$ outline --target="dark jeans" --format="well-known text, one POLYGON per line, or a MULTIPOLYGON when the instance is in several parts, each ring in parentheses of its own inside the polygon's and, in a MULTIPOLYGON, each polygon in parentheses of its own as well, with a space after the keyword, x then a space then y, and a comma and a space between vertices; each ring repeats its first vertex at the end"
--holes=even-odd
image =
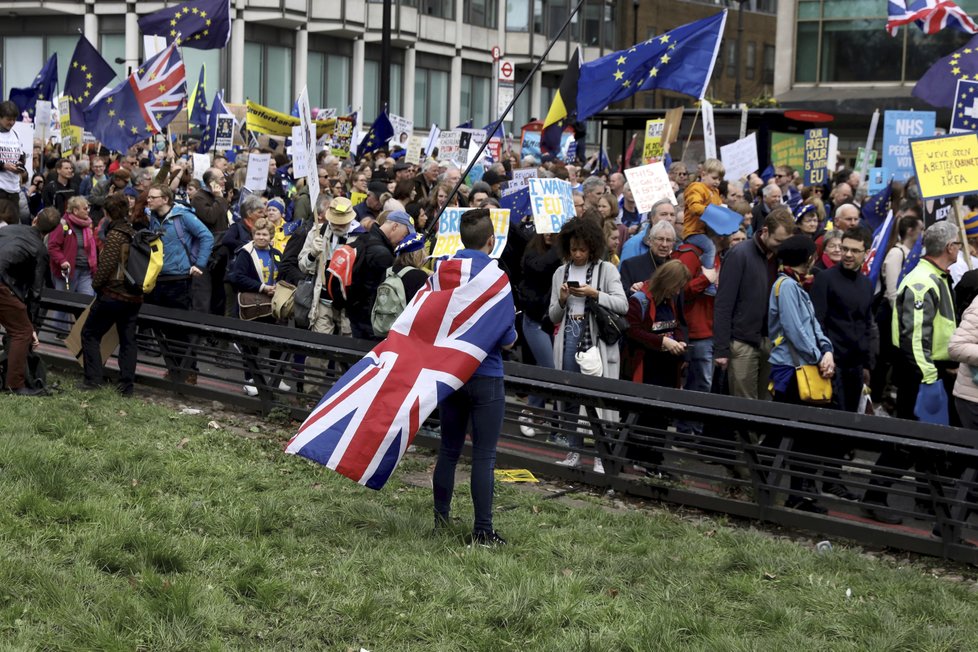
POLYGON ((127 395, 133 392, 137 359, 136 330, 138 313, 142 303, 129 302, 98 296, 92 305, 81 335, 85 382, 91 385, 101 385, 103 381, 103 368, 101 350, 101 339, 114 324, 119 334, 119 381, 118 388, 120 392, 127 395))
POLYGON ((0 325, 6 329, 8 337, 6 387, 12 390, 19 389, 25 386, 25 379, 27 359, 31 344, 34 331, 26 307, 5 284, 0 283, 0 325))
POLYGON ((837 366, 832 380, 833 390, 832 406, 842 411, 857 412, 863 387, 863 366, 857 366, 845 367, 837 366))
POLYGON ((473 376, 466 384, 440 404, 441 426, 441 444, 433 476, 434 509, 436 521, 448 521, 455 481, 455 469, 464 445, 467 430, 471 422, 472 454, 471 491, 474 510, 474 532, 491 532, 493 528, 492 510, 496 449, 503 420, 505 405, 505 391, 502 377, 473 376))
MULTIPOLYGON (((160 328, 161 345, 167 352, 164 357, 168 371, 173 375, 182 375, 186 372, 196 373, 197 369, 196 362, 190 345, 194 339, 184 328, 176 326, 160 328)), ((190 278, 170 280, 158 280, 154 289, 146 298, 146 302, 155 305, 166 308, 173 308, 187 311, 191 310, 191 282, 190 278)))

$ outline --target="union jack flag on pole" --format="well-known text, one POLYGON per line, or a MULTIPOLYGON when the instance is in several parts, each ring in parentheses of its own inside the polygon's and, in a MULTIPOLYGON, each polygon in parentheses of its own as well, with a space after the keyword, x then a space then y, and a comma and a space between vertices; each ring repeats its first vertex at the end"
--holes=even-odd
POLYGON ((950 27, 966 33, 973 34, 978 33, 978 27, 963 9, 950 0, 888 0, 888 20, 886 27, 891 36, 896 36, 900 27, 914 22, 927 34, 935 34, 944 29, 950 27))
POLYGON ((286 453, 304 456, 372 489, 382 489, 419 429, 438 403, 465 384, 487 356, 511 334, 515 311, 509 279, 493 259, 455 257, 441 262, 429 280, 394 323, 387 338, 344 374, 322 399, 286 447, 286 453))

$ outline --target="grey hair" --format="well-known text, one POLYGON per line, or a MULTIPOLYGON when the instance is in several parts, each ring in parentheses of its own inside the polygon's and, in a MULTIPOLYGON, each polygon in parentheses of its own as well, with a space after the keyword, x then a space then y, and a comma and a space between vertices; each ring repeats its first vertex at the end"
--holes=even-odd
POLYGON ((826 232, 823 237, 823 250, 828 243, 833 240, 842 240, 844 235, 844 231, 837 229, 833 229, 833 230, 826 232))
POLYGON ((325 213, 329 206, 333 198, 329 193, 323 192, 319 194, 317 199, 315 211, 316 215, 321 215, 325 213))
POLYGON ((582 190, 585 195, 599 187, 603 188, 607 187, 605 181, 599 177, 592 176, 584 180, 582 184, 582 190))
POLYGON ((851 203, 844 203, 837 207, 834 214, 834 217, 837 218, 842 210, 848 207, 853 209, 859 212, 859 208, 855 204, 851 203))
POLYGON ((762 191, 763 197, 768 197, 772 192, 773 194, 775 187, 780 193, 780 187, 776 184, 768 184, 763 187, 762 191))
POLYGON ((422 166, 422 171, 427 171, 433 168, 439 167, 438 161, 428 158, 422 166))
POLYGON ((672 222, 662 221, 656 223, 650 228, 647 236, 650 241, 661 232, 668 229, 669 235, 676 239, 676 231, 672 222))
POLYGON ((245 197, 241 200, 240 209, 240 213, 243 218, 265 207, 261 196, 252 194, 245 197))
POLYGON ((939 256, 947 246, 958 238, 958 227, 954 224, 946 220, 942 220, 937 222, 926 229, 923 235, 923 247, 926 256, 939 256))
POLYGON ((657 201, 653 204, 649 213, 651 215, 655 215, 659 207, 664 205, 668 205, 674 208, 675 210, 675 206, 668 198, 664 198, 657 201))

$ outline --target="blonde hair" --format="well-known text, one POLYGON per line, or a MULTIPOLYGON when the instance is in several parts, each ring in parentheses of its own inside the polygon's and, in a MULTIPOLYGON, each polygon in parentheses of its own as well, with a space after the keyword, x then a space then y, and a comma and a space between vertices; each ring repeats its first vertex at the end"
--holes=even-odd
POLYGON ((274 234, 275 228, 270 220, 264 217, 256 219, 252 227, 252 234, 260 230, 267 230, 270 234, 274 234))
POLYGON ((87 198, 80 195, 76 195, 69 198, 66 203, 65 211, 69 213, 73 213, 80 207, 89 203, 87 198))
POLYGON ((401 265, 399 266, 421 268, 424 264, 426 253, 424 248, 413 251, 399 254, 394 261, 394 266, 401 265))
POLYGON ((704 174, 714 174, 722 178, 725 174, 725 168, 722 162, 717 159, 710 158, 705 160, 702 165, 704 174))

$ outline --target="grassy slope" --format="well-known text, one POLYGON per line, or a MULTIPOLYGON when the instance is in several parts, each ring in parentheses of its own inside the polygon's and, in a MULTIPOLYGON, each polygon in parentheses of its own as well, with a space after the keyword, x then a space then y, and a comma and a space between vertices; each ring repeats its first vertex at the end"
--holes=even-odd
MULTIPOLYGON (((169 409, 104 394, 70 393, 41 401, 0 397, 0 496, 0 649, 199 650, 205 649, 454 650, 959 650, 978 649, 978 600, 970 583, 935 579, 918 566, 901 568, 842 548, 823 556, 801 545, 709 520, 694 525, 668 512, 612 513, 599 507, 572 507, 499 486, 496 506, 513 507, 497 516, 497 527, 513 544, 498 550, 469 549, 459 543, 466 529, 460 522, 454 534, 431 535, 430 491, 394 482, 376 494, 306 461, 282 455, 280 440, 246 438, 206 428, 206 417, 176 415, 169 409)), ((466 523, 472 515, 466 487, 459 487, 456 509, 466 523)), ((432 460, 420 455, 404 462, 407 469, 424 470, 432 460)))

